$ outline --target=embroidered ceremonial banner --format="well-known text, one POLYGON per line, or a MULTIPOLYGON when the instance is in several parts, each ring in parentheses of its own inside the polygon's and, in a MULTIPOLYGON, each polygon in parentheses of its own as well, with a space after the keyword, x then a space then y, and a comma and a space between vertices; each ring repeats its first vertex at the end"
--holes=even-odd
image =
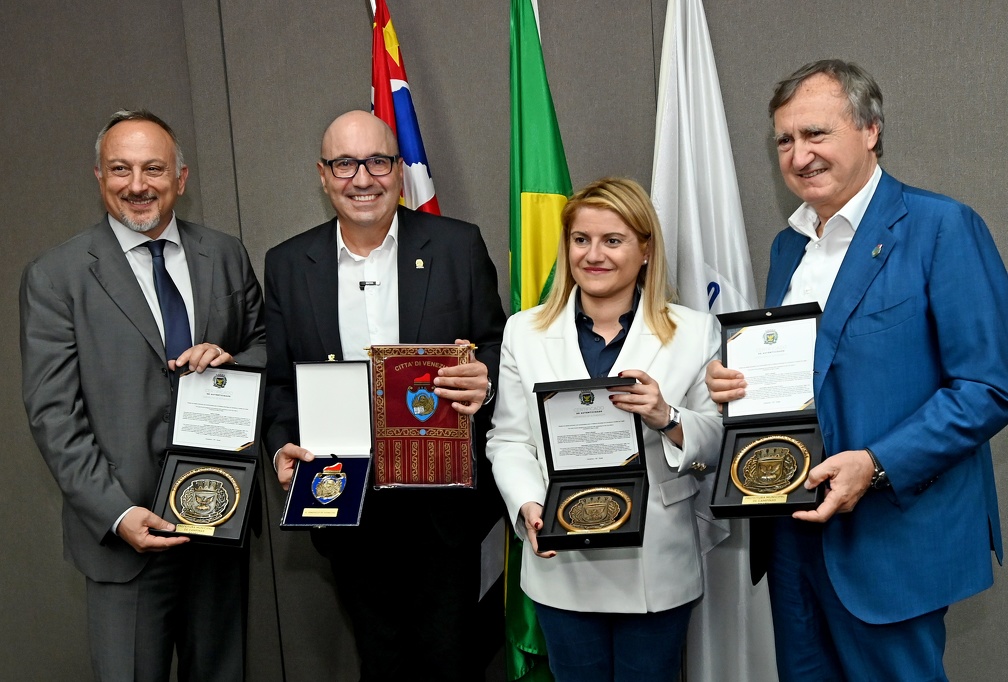
POLYGON ((434 380, 440 368, 469 363, 471 346, 449 345, 398 345, 371 346, 374 398, 373 403, 375 435, 374 471, 376 487, 421 486, 474 486, 470 417, 454 410, 448 400, 440 399, 434 392, 434 380))

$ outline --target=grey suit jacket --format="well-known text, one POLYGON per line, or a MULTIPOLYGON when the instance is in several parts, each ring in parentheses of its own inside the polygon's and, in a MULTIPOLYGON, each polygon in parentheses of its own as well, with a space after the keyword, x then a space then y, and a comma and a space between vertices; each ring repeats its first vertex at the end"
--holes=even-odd
MULTIPOLYGON (((155 493, 163 454, 168 444, 172 391, 160 330, 107 219, 43 254, 25 268, 21 282, 20 303, 23 398, 33 436, 63 495, 64 556, 88 577, 96 581, 127 582, 138 574, 148 559, 109 531, 115 521, 131 505, 150 507, 155 493)), ((229 235, 178 220, 178 225, 189 268, 194 300, 194 341, 213 343, 232 353, 240 364, 265 366, 265 340, 261 309, 261 290, 242 243, 229 235)))

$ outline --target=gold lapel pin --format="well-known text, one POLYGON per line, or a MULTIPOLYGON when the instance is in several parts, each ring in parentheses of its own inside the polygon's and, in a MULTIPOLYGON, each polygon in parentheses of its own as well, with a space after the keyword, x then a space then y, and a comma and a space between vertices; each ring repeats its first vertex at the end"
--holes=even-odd
POLYGON ((871 254, 873 258, 874 258, 880 255, 883 249, 883 245, 881 244, 877 244, 879 245, 876 245, 871 254))
POLYGON ((424 269, 424 263, 422 259, 416 259, 415 264, 415 268, 418 269, 424 269))

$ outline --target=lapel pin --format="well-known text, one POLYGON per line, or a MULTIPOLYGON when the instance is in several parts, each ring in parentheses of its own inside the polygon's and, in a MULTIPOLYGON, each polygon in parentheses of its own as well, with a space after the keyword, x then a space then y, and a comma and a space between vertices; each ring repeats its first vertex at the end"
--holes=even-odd
POLYGON ((415 264, 415 268, 419 270, 424 269, 424 263, 422 259, 416 259, 415 264))
POLYGON ((336 360, 335 354, 328 354, 327 359, 328 362, 335 362, 336 360))
POLYGON ((872 251, 871 256, 872 254, 872 258, 878 257, 881 253, 883 249, 883 245, 878 243, 872 251))

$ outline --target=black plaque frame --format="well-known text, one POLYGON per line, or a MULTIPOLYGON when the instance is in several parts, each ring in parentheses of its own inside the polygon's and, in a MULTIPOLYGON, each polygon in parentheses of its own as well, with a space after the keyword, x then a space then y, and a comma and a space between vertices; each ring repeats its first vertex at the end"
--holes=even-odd
MULTIPOLYGON (((189 537, 191 542, 229 546, 243 546, 247 538, 252 506, 248 503, 258 494, 256 482, 260 439, 256 438, 237 450, 225 450, 180 446, 173 443, 165 452, 157 489, 151 511, 177 526, 175 531, 150 530, 151 534, 164 537, 181 536, 189 537), (240 498, 238 507, 229 519, 216 526, 187 523, 172 511, 169 497, 174 483, 188 471, 202 467, 226 471, 235 479, 240 489, 240 498)), ((207 367, 206 372, 221 370, 259 374, 259 392, 257 396, 254 433, 260 434, 265 390, 265 369, 229 364, 219 368, 207 367)), ((174 392, 170 424, 171 434, 175 433, 178 405, 177 407, 178 391, 174 392)), ((211 473, 208 478, 221 478, 211 473)))
MULTIPOLYGON (((712 514, 719 518, 743 518, 791 515, 795 511, 815 509, 825 497, 825 488, 821 485, 812 490, 804 488, 802 473, 821 463, 825 455, 814 403, 799 410, 756 415, 734 416, 729 402, 723 409, 724 432, 721 455, 716 473, 711 505, 712 514), (732 468, 742 469, 751 456, 745 449, 764 438, 766 446, 787 450, 797 462, 796 483, 792 490, 751 494, 743 491, 732 478, 732 468), (791 440, 801 444, 808 453, 808 465, 806 470, 804 451, 791 440)), ((722 325, 722 358, 728 358, 727 345, 729 339, 744 327, 761 326, 815 317, 817 330, 821 310, 817 302, 717 315, 722 325)), ((736 476, 745 483, 740 471, 736 476)))
MULTIPOLYGON (((251 498, 256 494, 256 480, 257 460, 246 456, 221 454, 208 457, 193 451, 170 451, 166 454, 152 510, 155 514, 176 525, 176 531, 172 532, 150 529, 151 534, 167 537, 174 536, 187 536, 193 542, 239 547, 244 545, 248 533, 251 498), (229 517, 218 525, 192 524, 177 515, 173 509, 171 497, 175 483, 187 475, 206 479, 223 481, 228 494, 233 502, 235 491, 231 479, 238 484, 237 504, 229 517), (223 477, 218 471, 226 472, 223 477)), ((184 484, 177 489, 174 497, 178 498, 185 488, 184 484)))
POLYGON ((624 547, 639 547, 643 543, 648 491, 648 482, 644 452, 642 423, 639 415, 633 415, 638 454, 624 465, 557 472, 554 466, 545 401, 555 393, 565 391, 604 390, 610 387, 633 385, 637 380, 627 377, 605 377, 594 379, 540 383, 534 385, 533 390, 537 396, 549 481, 543 513, 543 528, 536 534, 540 551, 624 547), (631 501, 628 519, 618 528, 607 531, 570 531, 563 527, 558 517, 558 509, 565 499, 578 492, 598 488, 613 488, 626 494, 631 501))

